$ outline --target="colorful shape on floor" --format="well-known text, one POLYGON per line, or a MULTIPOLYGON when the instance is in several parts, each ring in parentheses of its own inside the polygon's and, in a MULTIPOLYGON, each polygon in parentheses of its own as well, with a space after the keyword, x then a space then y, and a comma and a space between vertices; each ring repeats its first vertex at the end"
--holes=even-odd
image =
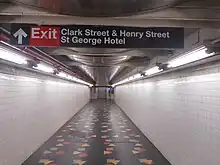
POLYGON ((112 163, 110 164, 116 165, 121 161, 119 160, 111 159, 107 159, 107 163, 112 163))
POLYGON ((134 145, 138 147, 144 146, 142 144, 138 143, 134 145))
POLYGON ((133 155, 134 154, 136 154, 146 151, 143 149, 139 150, 132 150, 133 155))
POLYGON ((152 165, 153 163, 153 161, 152 160, 144 159, 139 159, 140 162, 145 164, 148 165, 152 165))
POLYGON ((60 147, 65 146, 62 144, 58 144, 55 146, 60 147))
POLYGON ((83 152, 87 149, 84 148, 78 148, 78 151, 83 152))
POLYGON ((75 152, 74 150, 73 155, 77 155, 81 153, 82 152, 76 151, 75 152))
POLYGON ((115 147, 117 145, 111 144, 107 145, 110 147, 115 147))
POLYGON ((104 151, 104 155, 108 155, 113 153, 110 151, 104 151))
POLYGON ((84 153, 82 153, 78 155, 80 156, 78 157, 88 157, 88 154, 84 153))
POLYGON ((51 154, 52 152, 47 150, 43 152, 45 153, 43 154, 51 154))
POLYGON ((52 151, 57 151, 59 149, 57 147, 53 147, 49 149, 52 151))
POLYGON ((105 140, 104 145, 108 145, 112 143, 106 141, 105 140))
POLYGON ((49 165, 53 163, 54 161, 47 159, 42 159, 38 162, 45 165, 49 165))
POLYGON ((66 140, 62 139, 58 139, 57 142, 64 142, 66 140))
POLYGON ((133 142, 136 143, 141 141, 139 141, 134 139, 130 139, 129 142, 133 142))
POLYGON ((112 141, 111 139, 105 139, 105 141, 109 142, 113 142, 112 141))
POLYGON ((81 145, 83 147, 89 147, 90 145, 86 143, 81 145))
POLYGON ((102 133, 104 133, 108 132, 108 130, 101 130, 102 133))
POLYGON ((64 136, 61 135, 59 135, 55 137, 59 138, 62 138, 64 136))
POLYGON ((82 165, 85 163, 86 163, 86 161, 78 160, 73 160, 73 164, 82 165))
POLYGON ((57 150, 56 155, 62 155, 66 153, 63 151, 58 151, 57 150))
POLYGON ((134 150, 138 150, 138 151, 143 149, 140 147, 134 147, 134 150))
POLYGON ((112 148, 106 148, 107 151, 113 151, 115 149, 111 147, 112 148))
POLYGON ((101 136, 102 139, 105 139, 109 137, 110 136, 101 136))

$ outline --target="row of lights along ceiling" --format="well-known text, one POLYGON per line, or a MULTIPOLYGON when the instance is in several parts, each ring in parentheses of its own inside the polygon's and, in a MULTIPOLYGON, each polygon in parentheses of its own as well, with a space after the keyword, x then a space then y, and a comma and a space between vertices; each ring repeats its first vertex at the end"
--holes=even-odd
MULTIPOLYGON (((10 50, 2 46, 0 46, 0 59, 1 59, 15 63, 21 65, 27 65, 28 63, 28 58, 22 55, 22 53, 18 54, 20 53, 15 52, 12 50, 10 50)), ((54 74, 61 78, 65 79, 79 83, 90 86, 94 86, 93 85, 80 79, 73 76, 67 73, 63 72, 59 72, 59 73, 54 74)), ((42 71, 43 72, 53 74, 55 72, 55 68, 52 67, 45 63, 41 62, 40 63, 36 65, 38 66, 34 66, 31 68, 42 71)))
MULTIPOLYGON (((204 47, 197 48, 197 49, 179 56, 178 57, 171 60, 166 63, 167 64, 167 68, 174 68, 200 60, 211 56, 215 55, 215 53, 207 53, 207 48, 203 46, 204 47)), ((130 82, 136 80, 137 80, 141 78, 146 76, 150 76, 163 71, 165 70, 161 69, 157 66, 150 68, 145 71, 144 74, 137 74, 127 78, 112 85, 113 87, 119 85, 130 82)))

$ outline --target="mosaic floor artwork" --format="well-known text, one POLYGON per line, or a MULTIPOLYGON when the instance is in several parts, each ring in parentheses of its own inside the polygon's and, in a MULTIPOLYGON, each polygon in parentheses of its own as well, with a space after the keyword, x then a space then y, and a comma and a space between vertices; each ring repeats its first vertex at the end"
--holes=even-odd
POLYGON ((88 104, 74 116, 47 141, 32 155, 21 165, 171 165, 155 147, 140 131, 117 105, 110 101, 98 100, 99 101, 94 101, 88 104))

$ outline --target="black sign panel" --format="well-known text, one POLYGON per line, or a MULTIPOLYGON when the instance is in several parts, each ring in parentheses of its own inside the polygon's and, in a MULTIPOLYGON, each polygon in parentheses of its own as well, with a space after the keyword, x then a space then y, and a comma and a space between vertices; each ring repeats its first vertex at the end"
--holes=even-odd
POLYGON ((162 27, 150 27, 146 28, 138 27, 112 26, 76 25, 58 26, 52 25, 54 26, 48 25, 41 26, 26 24, 11 24, 11 44, 17 45, 38 46, 68 47, 81 47, 112 48, 175 48, 184 48, 184 28, 162 27))

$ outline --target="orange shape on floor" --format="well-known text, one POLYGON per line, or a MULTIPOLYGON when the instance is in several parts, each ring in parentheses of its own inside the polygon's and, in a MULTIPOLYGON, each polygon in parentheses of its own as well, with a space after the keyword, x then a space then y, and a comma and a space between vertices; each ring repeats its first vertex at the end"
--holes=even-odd
POLYGON ((110 151, 104 151, 104 155, 108 155, 113 153, 110 151))

